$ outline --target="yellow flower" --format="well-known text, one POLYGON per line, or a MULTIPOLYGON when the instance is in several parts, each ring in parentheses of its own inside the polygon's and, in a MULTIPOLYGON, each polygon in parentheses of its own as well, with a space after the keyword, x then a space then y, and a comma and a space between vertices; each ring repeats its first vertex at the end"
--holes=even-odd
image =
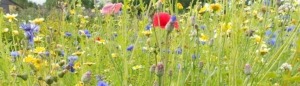
POLYGON ((143 31, 142 33, 147 36, 149 36, 153 33, 151 31, 147 30, 148 31, 143 31))
POLYGON ((177 3, 177 7, 180 11, 181 9, 182 11, 183 7, 181 3, 177 3))
POLYGON ((36 24, 41 24, 44 20, 44 18, 37 18, 35 19, 29 22, 36 24))
POLYGON ((222 23, 221 28, 222 33, 223 32, 227 32, 227 33, 231 31, 232 25, 231 23, 222 23))
POLYGON ((91 62, 87 62, 82 64, 90 66, 96 64, 96 63, 91 62))
POLYGON ((116 59, 117 55, 116 53, 112 53, 111 55, 114 59, 115 57, 116 59))
POLYGON ((80 81, 74 86, 84 86, 84 83, 80 81))
POLYGON ((221 5, 218 3, 214 3, 216 4, 211 4, 210 7, 210 9, 214 11, 215 12, 222 10, 221 9, 221 5))
POLYGON ((254 38, 256 43, 259 44, 261 41, 261 37, 258 35, 253 35, 252 39, 253 38, 254 38))
POLYGON ((201 8, 199 12, 201 14, 202 14, 207 11, 207 7, 205 6, 201 8))
POLYGON ((37 47, 34 49, 34 53, 38 53, 39 54, 45 52, 47 50, 43 47, 37 47))
POLYGON ((86 52, 84 51, 81 52, 79 51, 76 52, 71 55, 75 55, 80 56, 86 52))
POLYGON ((208 37, 202 33, 201 32, 199 40, 202 42, 204 42, 208 41, 208 37))
POLYGON ((142 65, 137 65, 132 67, 133 70, 137 70, 143 68, 142 65))
POLYGON ((31 63, 36 59, 32 56, 34 55, 29 55, 23 59, 23 62, 30 63, 31 63))
POLYGON ((2 32, 5 33, 9 31, 9 29, 8 28, 4 28, 2 32))
POLYGON ((265 43, 261 43, 263 44, 261 45, 259 50, 255 51, 261 55, 264 55, 269 52, 270 48, 269 49, 265 43))
POLYGON ((73 15, 77 12, 73 9, 71 11, 70 9, 70 14, 73 15))
POLYGON ((12 31, 13 35, 18 35, 20 33, 16 30, 14 30, 12 31))
POLYGON ((9 22, 12 22, 12 20, 16 20, 17 22, 16 16, 17 18, 18 14, 6 14, 4 17, 8 19, 9 22))
POLYGON ((74 69, 77 69, 75 70, 80 69, 81 64, 78 62, 76 62, 74 66, 74 69))
POLYGON ((44 38, 40 36, 36 36, 35 38, 34 36, 34 41, 35 43, 39 43, 42 42, 42 38, 44 38))

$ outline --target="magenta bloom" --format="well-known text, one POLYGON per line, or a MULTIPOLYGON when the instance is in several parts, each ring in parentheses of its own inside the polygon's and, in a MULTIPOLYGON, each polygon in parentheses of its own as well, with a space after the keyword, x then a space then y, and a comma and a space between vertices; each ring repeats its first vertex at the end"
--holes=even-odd
POLYGON ((112 3, 109 3, 105 4, 101 11, 102 14, 108 15, 117 13, 121 10, 122 4, 123 3, 118 3, 114 4, 112 3))

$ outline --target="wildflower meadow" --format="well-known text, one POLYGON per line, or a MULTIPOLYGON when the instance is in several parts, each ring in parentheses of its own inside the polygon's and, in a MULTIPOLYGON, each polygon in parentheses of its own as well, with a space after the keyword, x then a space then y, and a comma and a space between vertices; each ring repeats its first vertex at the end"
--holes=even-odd
POLYGON ((300 86, 300 42, 299 37, 300 31, 299 26, 300 0, 191 0, 187 6, 181 3, 185 0, 118 0, 111 2, 106 2, 102 5, 95 5, 90 9, 84 7, 81 0, 62 0, 57 2, 57 6, 41 14, 41 9, 21 13, 17 12, 6 13, 1 10, 0 15, 0 86, 116 86, 300 86), (150 1, 146 4, 144 1, 150 1))

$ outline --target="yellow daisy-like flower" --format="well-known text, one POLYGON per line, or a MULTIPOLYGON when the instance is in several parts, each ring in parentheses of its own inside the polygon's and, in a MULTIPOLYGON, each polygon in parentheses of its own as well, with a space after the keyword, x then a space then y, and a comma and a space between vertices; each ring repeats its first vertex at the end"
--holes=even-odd
POLYGON ((81 68, 81 64, 78 62, 77 61, 74 65, 74 69, 76 69, 76 70, 81 68))
POLYGON ((117 56, 117 53, 113 53, 110 55, 114 58, 118 57, 117 56))
POLYGON ((76 52, 71 55, 75 55, 80 56, 86 52, 84 51, 81 52, 79 51, 76 52))
POLYGON ((261 36, 257 35, 253 35, 252 39, 253 38, 254 38, 256 43, 259 44, 260 43, 262 39, 261 40, 261 36))
POLYGON ((19 34, 18 30, 14 30, 12 31, 13 35, 19 35, 19 34))
POLYGON ((30 63, 34 61, 36 59, 32 56, 34 55, 29 55, 23 59, 23 62, 28 63, 30 63))
POLYGON ((255 52, 259 53, 260 55, 264 55, 269 52, 270 48, 269 49, 265 43, 263 43, 260 47, 260 49, 255 52))
POLYGON ((201 14, 202 14, 207 11, 207 6, 206 8, 205 6, 201 8, 199 12, 201 14))
POLYGON ((232 23, 222 23, 221 28, 222 33, 223 32, 227 32, 227 33, 231 31, 232 25, 232 23))
POLYGON ((142 32, 145 36, 149 36, 153 33, 149 30, 144 31, 142 32))
POLYGON ((73 15, 77 12, 73 9, 71 11, 70 9, 70 14, 73 15))
POLYGON ((37 18, 35 19, 29 22, 36 24, 41 24, 44 20, 44 18, 37 18))
POLYGON ((96 64, 96 63, 91 62, 87 62, 82 64, 90 66, 96 64))
POLYGON ((74 86, 84 86, 84 83, 80 81, 74 86))
POLYGON ((212 4, 210 5, 210 9, 214 11, 215 12, 217 12, 221 10, 221 5, 218 3, 214 3, 216 4, 212 4))
POLYGON ((13 22, 11 21, 16 20, 17 22, 16 16, 17 18, 18 14, 6 14, 4 17, 8 19, 9 22, 13 22))
POLYGON ((41 53, 45 52, 47 50, 43 47, 36 47, 33 52, 36 53, 40 54, 41 53))
POLYGON ((35 38, 34 36, 34 41, 35 43, 39 43, 42 42, 42 38, 44 37, 40 36, 36 36, 35 38))
POLYGON ((180 11, 181 9, 182 11, 183 7, 181 3, 177 3, 177 7, 180 11))
POLYGON ((143 68, 143 66, 141 65, 137 65, 132 67, 133 70, 137 70, 143 68))
POLYGON ((204 34, 202 33, 201 32, 199 40, 202 42, 207 42, 209 38, 204 34))

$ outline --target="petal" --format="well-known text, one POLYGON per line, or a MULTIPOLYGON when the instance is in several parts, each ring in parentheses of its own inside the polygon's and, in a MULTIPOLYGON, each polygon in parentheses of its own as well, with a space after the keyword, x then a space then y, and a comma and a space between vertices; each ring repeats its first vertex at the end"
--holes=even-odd
POLYGON ((155 13, 153 17, 153 26, 155 27, 159 26, 163 29, 164 29, 170 18, 170 15, 169 14, 164 12, 159 12, 161 13, 155 13))

